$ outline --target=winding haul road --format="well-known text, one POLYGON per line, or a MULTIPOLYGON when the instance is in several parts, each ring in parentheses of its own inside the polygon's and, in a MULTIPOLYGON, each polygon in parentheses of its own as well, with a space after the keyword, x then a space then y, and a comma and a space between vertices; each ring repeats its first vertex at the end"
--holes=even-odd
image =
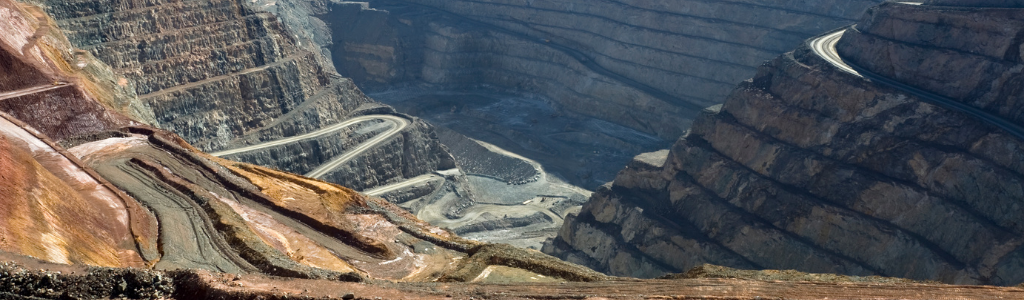
POLYGON ((364 194, 372 196, 377 196, 385 194, 389 192, 418 184, 427 182, 431 181, 435 179, 442 179, 444 178, 435 174, 424 174, 407 180, 392 184, 383 186, 375 187, 375 188, 363 191, 364 194))
POLYGON ((316 131, 296 136, 276 140, 255 145, 212 153, 210 155, 220 157, 284 145, 304 140, 315 138, 332 133, 362 122, 374 120, 382 120, 392 124, 391 128, 383 133, 379 134, 321 165, 305 175, 312 178, 319 178, 329 173, 338 166, 360 155, 370 149, 398 134, 407 127, 411 122, 407 119, 402 117, 391 115, 367 115, 363 116, 358 116, 316 131))
POLYGON ((64 82, 58 82, 53 84, 49 84, 31 87, 19 90, 9 91, 0 93, 0 100, 4 100, 23 96, 36 93, 47 91, 64 87, 71 84, 64 82))
MULTIPOLYGON (((904 84, 895 80, 878 75, 858 66, 844 61, 836 51, 836 45, 846 31, 855 29, 851 27, 837 30, 809 41, 808 46, 819 56, 827 61, 840 70, 901 91, 919 98, 926 102, 969 115, 987 124, 997 127, 1024 141, 1024 127, 1020 126, 1001 117, 950 98, 904 84)), ((920 5, 915 3, 906 3, 912 5, 920 5)))

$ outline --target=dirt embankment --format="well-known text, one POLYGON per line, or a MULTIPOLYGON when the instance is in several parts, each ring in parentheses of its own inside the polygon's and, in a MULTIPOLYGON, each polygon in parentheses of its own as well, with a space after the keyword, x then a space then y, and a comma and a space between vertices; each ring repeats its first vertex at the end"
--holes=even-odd
POLYGON ((464 239, 424 222, 402 209, 382 199, 363 196, 345 187, 271 169, 216 158, 200 152, 172 133, 147 127, 127 127, 121 134, 96 135, 96 141, 85 140, 71 150, 115 185, 141 201, 153 212, 160 225, 161 258, 153 265, 157 270, 196 269, 238 274, 253 272, 285 277, 358 281, 371 280, 430 281, 442 278, 452 281, 468 281, 478 277, 490 265, 503 265, 542 275, 576 280, 600 275, 581 267, 559 261, 538 252, 508 247, 498 247, 464 239))
POLYGON ((721 278, 633 280, 620 280, 585 282, 497 284, 455 283, 356 283, 327 280, 290 279, 261 275, 240 275, 190 270, 164 272, 132 269, 91 268, 44 263, 22 256, 0 252, 0 289, 0 299, 103 299, 110 298, 143 299, 589 299, 851 299, 1018 299, 1024 296, 1023 288, 982 286, 961 286, 900 281, 801 281, 798 277, 766 279, 753 279, 749 277, 721 278))

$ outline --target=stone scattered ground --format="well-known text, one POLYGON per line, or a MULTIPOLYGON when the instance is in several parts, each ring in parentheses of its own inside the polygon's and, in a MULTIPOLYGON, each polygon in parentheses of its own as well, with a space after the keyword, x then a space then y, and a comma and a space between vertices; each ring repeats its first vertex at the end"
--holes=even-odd
POLYGON ((561 178, 547 172, 539 163, 501 149, 493 145, 473 140, 449 131, 448 135, 457 136, 464 141, 450 148, 455 153, 470 153, 475 156, 471 161, 482 157, 489 161, 506 161, 515 162, 516 168, 482 166, 474 170, 485 174, 470 173, 442 174, 444 179, 398 189, 379 195, 415 214, 418 218, 434 225, 446 228, 468 239, 496 243, 505 243, 524 248, 540 249, 544 241, 554 237, 567 213, 578 212, 582 204, 590 196, 590 191, 567 183, 561 178), (531 173, 527 180, 514 180, 527 173, 531 173), (472 151, 458 150, 480 148, 472 151))
POLYGON ((0 252, 0 299, 317 299, 587 299, 591 300, 612 299, 1019 299, 1024 296, 1024 289, 1018 287, 958 286, 884 278, 853 278, 823 274, 803 274, 791 271, 775 271, 786 276, 774 276, 772 271, 744 271, 712 266, 706 266, 692 270, 678 279, 653 279, 649 280, 623 279, 589 282, 560 282, 556 279, 513 284, 524 276, 537 277, 515 268, 515 272, 490 271, 499 283, 451 283, 441 282, 419 283, 375 282, 352 283, 326 280, 288 279, 264 275, 214 273, 206 271, 182 270, 164 272, 133 269, 93 268, 45 263, 26 257, 0 252), (705 278, 729 274, 735 278, 705 278), (510 281, 501 283, 501 278, 517 277, 510 281))

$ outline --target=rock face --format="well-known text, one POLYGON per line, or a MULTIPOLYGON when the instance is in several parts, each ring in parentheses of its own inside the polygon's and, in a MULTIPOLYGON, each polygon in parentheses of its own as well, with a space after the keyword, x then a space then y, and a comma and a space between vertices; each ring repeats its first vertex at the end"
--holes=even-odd
MULTIPOLYGON (((608 276, 536 252, 467 240, 419 220, 402 209, 379 198, 371 198, 341 186, 267 168, 218 158, 204 153, 169 131, 143 125, 113 110, 114 104, 132 101, 100 79, 115 79, 85 67, 65 68, 76 63, 61 54, 76 52, 58 31, 39 32, 48 17, 32 7, 7 0, 0 0, 0 22, 5 34, 0 39, 0 66, 13 73, 0 73, 0 96, 6 108, 19 112, 42 103, 50 106, 25 122, 0 111, 0 261, 14 259, 40 266, 39 262, 23 258, 24 254, 52 263, 80 265, 55 268, 82 274, 58 279, 53 273, 40 281, 21 270, 2 263, 0 298, 135 297, 160 297, 171 285, 166 276, 193 274, 198 270, 239 274, 256 274, 341 281, 380 279, 412 281, 466 281, 489 276, 483 273, 491 265, 503 265, 525 278, 545 276, 578 281, 600 280, 608 276), (191 269, 178 272, 130 271, 126 267, 162 270, 191 269), (73 147, 66 150, 47 134, 63 134, 62 143, 73 147), (88 269, 82 266, 102 266, 122 269, 88 269), (69 120, 61 119, 71 113, 80 114, 69 120), (108 103, 99 102, 106 97, 114 98, 108 103)), ((430 130, 422 123, 392 115, 385 120, 402 120, 402 128, 413 128, 391 140, 403 148, 386 148, 390 155, 405 155, 391 165, 371 162, 383 169, 415 172, 402 162, 419 160, 440 150, 408 146, 429 144, 416 135, 430 130)), ((387 113, 387 107, 378 107, 373 113, 387 113)), ((195 294, 175 298, 194 299, 195 294)))
MULTIPOLYGON (((112 67, 139 96, 137 102, 151 110, 152 125, 175 132, 202 150, 211 151, 230 149, 308 133, 367 113, 395 113, 390 107, 378 104, 361 93, 349 80, 337 76, 329 66, 325 68, 319 49, 310 43, 302 44, 271 13, 254 11, 241 1, 224 0, 176 1, 82 1, 47 1, 46 7, 73 45, 84 50, 112 67)), ((367 173, 351 169, 335 177, 354 177, 359 179, 342 182, 354 188, 362 188, 435 170, 451 160, 436 141, 430 127, 420 122, 418 126, 410 126, 394 151, 365 153, 370 160, 401 161, 387 166, 388 170, 367 173)), ((303 157, 272 157, 273 147, 250 154, 253 162, 281 169, 289 169, 290 162, 307 158, 305 165, 328 159, 344 150, 343 142, 303 149, 309 153, 297 153, 303 157)))
MULTIPOLYGON (((841 71, 804 46, 764 64, 753 79, 740 84, 722 106, 704 112, 695 122, 692 130, 668 151, 641 156, 619 173, 615 182, 599 190, 573 220, 566 221, 557 238, 544 247, 545 252, 615 275, 651 276, 683 270, 705 263, 745 268, 787 269, 857 275, 881 275, 948 282, 1011 285, 1023 282, 1024 254, 1021 219, 1024 174, 1019 153, 1024 142, 969 115, 925 102, 914 96, 841 71)), ((1021 10, 954 8, 886 3, 871 10, 839 43, 838 51, 847 61, 907 84, 948 96, 1007 119, 1020 120, 1015 108, 1018 84, 1011 79, 1021 67, 1017 52, 1024 26, 1017 25, 1021 10)))
POLYGON ((1006 8, 993 8, 981 9, 887 4, 868 11, 863 20, 841 40, 836 49, 850 61, 870 71, 912 86, 963 102, 1019 124, 1024 122, 1024 96, 1021 92, 1021 84, 1024 80, 1021 70, 1024 57, 1020 47, 1024 40, 1024 19, 1019 18, 1020 9, 1006 8), (942 13, 943 20, 935 20, 936 13, 942 13))
POLYGON ((102 105, 99 98, 88 93, 88 89, 103 86, 69 67, 66 58, 71 55, 70 47, 60 35, 49 32, 45 14, 9 1, 0 1, 0 15, 5 16, 0 25, 0 99, 0 162, 0 250, 27 255, 55 262, 114 267, 142 267, 156 250, 155 221, 138 202, 123 193, 55 143, 51 137, 67 137, 132 123, 130 119, 102 105))
POLYGON ((107 108, 114 108, 140 119, 145 119, 144 114, 138 113, 137 107, 128 107, 123 103, 112 103, 116 99, 132 96, 123 89, 119 89, 109 77, 110 70, 101 64, 94 64, 91 58, 73 53, 70 43, 50 23, 45 13, 35 7, 22 7, 14 3, 6 3, 1 12, 8 16, 0 26, 4 34, 0 38, 0 97, 0 110, 26 122, 50 138, 62 139, 96 131, 104 130, 132 124, 132 120, 107 108), (104 90, 108 92, 101 95, 89 94, 89 90, 104 90))
POLYGON ((788 50, 810 36, 851 23, 868 7, 881 1, 730 1, 640 1, 624 0, 580 1, 528 1, 494 0, 485 1, 375 0, 368 3, 334 2, 322 17, 334 34, 330 48, 337 70, 364 87, 385 87, 399 82, 416 81, 452 87, 485 84, 544 95, 567 109, 673 139, 681 135, 700 108, 721 102, 736 83, 752 76, 758 64, 788 50))
MULTIPOLYGON (((440 170, 457 169, 454 160, 439 142, 432 126, 416 118, 401 114, 365 96, 350 80, 337 76, 317 45, 324 36, 314 21, 300 17, 318 10, 318 3, 299 1, 248 1, 214 0, 154 2, 129 0, 105 1, 48 1, 46 10, 53 15, 56 25, 81 52, 107 63, 138 97, 134 102, 149 110, 151 125, 174 132, 199 149, 222 157, 304 175, 363 191, 396 184, 440 170), (240 148, 251 149, 243 152, 229 152, 240 148)), ((530 241, 539 249, 541 238, 530 241)), ((119 129, 122 125, 103 129, 119 129)), ((561 223, 548 223, 553 227, 561 223)))

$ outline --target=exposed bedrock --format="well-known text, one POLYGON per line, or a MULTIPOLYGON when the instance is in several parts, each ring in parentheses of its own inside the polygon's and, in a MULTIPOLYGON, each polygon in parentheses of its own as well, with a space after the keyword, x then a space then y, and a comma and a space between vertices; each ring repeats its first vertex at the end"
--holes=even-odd
MULTIPOLYGON (((546 245, 545 252, 616 275, 655 276, 665 272, 678 272, 705 263, 747 268, 782 269, 862 275, 870 274, 959 283, 1017 284, 1023 281, 1024 227, 1021 223, 1024 173, 1019 155, 1024 142, 975 118, 922 101, 916 97, 840 71, 803 46, 764 64, 754 78, 739 85, 723 105, 706 111, 694 123, 692 130, 667 152, 640 155, 609 185, 596 192, 577 217, 566 221, 557 238, 546 245)), ((881 53, 885 51, 847 41, 845 36, 840 44, 881 53)), ((972 81, 973 68, 954 72, 968 75, 951 84, 972 81)), ((1012 83, 991 80, 984 85, 1001 90, 1012 83)), ((945 10, 935 10, 934 20, 947 20, 945 10)), ((929 34, 947 36, 956 30, 932 30, 929 34)), ((864 60, 890 61, 885 57, 859 57, 864 60)), ((941 44, 942 38, 918 37, 941 44)), ((921 73, 937 78, 947 74, 921 73)), ((1003 42, 996 38, 988 47, 1003 42)), ((863 23, 873 22, 870 13, 863 23)))
POLYGON ((758 64, 791 48, 809 36, 850 23, 867 7, 880 1, 828 1, 819 3, 760 1, 723 2, 699 1, 588 1, 579 3, 560 1, 489 1, 375 0, 368 3, 336 2, 329 5, 330 11, 321 17, 333 31, 333 43, 330 47, 337 70, 364 87, 377 88, 400 82, 415 81, 431 83, 444 87, 485 84, 544 95, 569 110, 621 124, 669 139, 677 138, 687 127, 699 108, 721 102, 735 83, 751 76, 758 64))
POLYGON ((941 7, 922 5, 886 4, 870 9, 853 30, 848 30, 837 47, 838 52, 850 61, 870 71, 912 86, 933 92, 981 109, 1018 123, 1024 123, 1024 73, 1024 53, 1020 50, 1024 44, 1024 19, 1020 18, 1021 8, 995 8, 941 7))
MULTIPOLYGON (((267 168, 218 158, 200 151, 172 132, 139 124, 112 109, 133 108, 118 105, 136 98, 123 98, 122 88, 164 83, 140 77, 138 86, 101 70, 88 52, 77 51, 47 22, 48 16, 31 5, 0 0, 0 54, 0 79, 0 101, 14 113, 35 109, 26 122, 0 112, 0 229, 0 258, 6 261, 23 254, 56 263, 169 270, 182 268, 355 282, 368 278, 411 281, 486 279, 489 265, 500 264, 526 277, 556 277, 560 280, 601 280, 607 276, 536 252, 466 240, 422 221, 406 211, 379 198, 372 198, 341 186, 267 168), (72 148, 64 150, 49 135, 65 137, 60 142, 72 148)), ((384 180, 379 174, 402 176, 455 167, 427 124, 370 101, 349 81, 328 77, 319 90, 349 96, 306 101, 253 131, 283 145, 279 138, 295 132, 305 135, 342 129, 349 124, 364 122, 368 125, 337 134, 354 137, 373 136, 342 156, 345 162, 384 156, 387 161, 367 161, 376 168, 353 167, 347 172, 366 173, 359 181, 384 180), (305 123, 290 116, 313 117, 305 123), (307 125, 322 121, 330 127, 307 125)), ((29 278, 23 271, 6 268, 0 298, 123 297, 160 297, 152 294, 138 294, 139 280, 167 286, 158 273, 91 269, 64 266, 57 269, 79 271, 86 278, 98 273, 121 273, 133 278, 88 278, 96 288, 89 293, 81 293, 82 280, 62 281, 50 274, 29 278)), ((217 7, 214 2, 165 3, 139 2, 67 2, 63 9, 85 16, 61 19, 65 22, 87 21, 93 13, 119 20, 99 27, 113 34, 123 29, 137 39, 146 21, 131 22, 133 13, 151 13, 162 34, 176 32, 163 27, 177 24, 175 13, 198 16, 221 15, 206 8, 189 11, 189 5, 217 7)), ((181 92, 216 81, 247 82, 244 76, 279 67, 275 72, 285 74, 297 64, 264 65, 247 72, 225 74, 197 85, 165 85, 161 91, 181 92)), ((249 147, 268 142, 255 135, 236 137, 220 144, 249 147)), ((226 107, 229 118, 244 118, 256 108, 226 107)), ((303 85, 301 77, 259 82, 261 88, 279 83, 303 85)), ((213 114, 200 108, 174 117, 198 119, 213 114)), ((223 133, 198 132, 192 138, 224 138, 223 133)), ((169 108, 180 98, 166 98, 169 108)), ((254 102, 238 101, 229 105, 246 105, 254 102)))
MULTIPOLYGON (((365 96, 350 80, 338 77, 331 66, 327 66, 319 48, 308 41, 308 31, 299 39, 270 13, 254 11, 246 1, 224 0, 182 0, 160 1, 124 0, 47 1, 47 9, 73 44, 110 65, 116 73, 126 77, 139 96, 138 100, 152 110, 155 126, 175 132, 200 149, 211 152, 258 144, 312 132, 367 113, 394 113, 393 109, 382 105, 365 96)), ((343 182, 358 189, 414 176, 443 167, 438 162, 450 157, 437 143, 429 126, 411 126, 402 133, 399 147, 390 152, 370 151, 365 159, 393 162, 372 173, 349 169, 339 177, 360 178, 343 182), (395 157, 407 157, 396 162, 395 157)), ((343 152, 345 146, 354 144, 357 140, 338 140, 309 147, 314 141, 288 146, 299 151, 298 156, 315 158, 304 163, 285 153, 272 154, 243 160, 280 169, 298 172, 316 167, 314 161, 323 161, 343 152)))
MULTIPOLYGON (((70 137, 132 124, 132 120, 111 109, 117 109, 127 113, 132 109, 113 102, 113 98, 127 97, 123 89, 114 90, 109 68, 86 56, 75 56, 72 47, 60 33, 53 30, 45 14, 32 7, 6 1, 0 4, 0 14, 5 15, 4 33, 0 38, 0 110, 30 125, 50 138, 60 140, 70 137), (104 91, 91 94, 87 91, 104 91)), ((135 118, 147 119, 136 113, 135 118)))

